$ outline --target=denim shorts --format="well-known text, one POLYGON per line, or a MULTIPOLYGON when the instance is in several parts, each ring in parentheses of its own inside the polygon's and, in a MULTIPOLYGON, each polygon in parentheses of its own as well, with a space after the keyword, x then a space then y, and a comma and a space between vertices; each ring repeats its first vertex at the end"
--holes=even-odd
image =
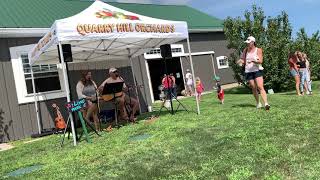
POLYGON ((256 79, 256 78, 264 76, 263 75, 263 71, 261 70, 253 72, 245 73, 245 78, 247 81, 256 79))
POLYGON ((295 77, 296 76, 300 74, 294 69, 291 69, 290 72, 291 76, 295 77))

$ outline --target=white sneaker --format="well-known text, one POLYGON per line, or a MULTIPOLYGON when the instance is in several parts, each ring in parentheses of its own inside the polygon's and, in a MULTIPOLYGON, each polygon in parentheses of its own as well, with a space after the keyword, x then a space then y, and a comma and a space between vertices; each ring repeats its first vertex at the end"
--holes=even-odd
POLYGON ((270 110, 270 105, 268 104, 265 105, 265 110, 268 111, 270 110))
POLYGON ((256 106, 257 110, 258 109, 262 108, 262 104, 259 102, 256 106))

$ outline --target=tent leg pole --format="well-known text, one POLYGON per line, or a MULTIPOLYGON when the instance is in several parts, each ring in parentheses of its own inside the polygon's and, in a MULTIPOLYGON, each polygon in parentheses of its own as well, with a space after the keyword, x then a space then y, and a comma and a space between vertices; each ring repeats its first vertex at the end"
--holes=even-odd
POLYGON ((42 129, 40 121, 40 116, 39 111, 38 100, 36 92, 35 84, 34 75, 31 63, 30 66, 30 68, 32 81, 32 85, 34 98, 36 114, 38 129, 38 133, 41 134, 42 129))
POLYGON ((191 68, 193 79, 194 90, 196 98, 197 109, 197 113, 199 116, 200 112, 199 101, 198 96, 196 90, 195 74, 194 71, 193 62, 191 52, 189 37, 188 36, 187 41, 188 48, 190 61, 191 68))
POLYGON ((213 69, 214 75, 215 78, 216 76, 216 74, 215 67, 213 54, 209 55, 211 56, 213 69))
POLYGON ((131 66, 132 73, 134 82, 135 90, 137 97, 138 104, 139 108, 139 113, 141 116, 141 107, 139 98, 138 89, 135 77, 135 75, 133 67, 133 61, 131 57, 131 55, 129 58, 131 66))
MULTIPOLYGON (((68 76, 66 68, 66 61, 65 63, 64 58, 62 48, 61 42, 59 42, 58 47, 59 45, 59 50, 60 54, 62 67, 64 80, 65 91, 66 91, 67 102, 71 102, 69 84, 68 79, 67 75, 68 76)), ((69 111, 69 114, 71 125, 73 140, 74 146, 78 145, 77 144, 76 135, 75 130, 73 117, 69 111)))

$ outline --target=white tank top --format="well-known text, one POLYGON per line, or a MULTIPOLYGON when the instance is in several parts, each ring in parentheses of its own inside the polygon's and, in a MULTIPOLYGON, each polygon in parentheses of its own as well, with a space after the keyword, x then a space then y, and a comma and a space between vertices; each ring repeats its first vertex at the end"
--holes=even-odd
POLYGON ((257 64, 251 61, 256 61, 258 58, 257 52, 258 48, 257 47, 253 53, 251 53, 247 52, 246 57, 246 61, 245 72, 247 73, 259 71, 259 64, 257 64))

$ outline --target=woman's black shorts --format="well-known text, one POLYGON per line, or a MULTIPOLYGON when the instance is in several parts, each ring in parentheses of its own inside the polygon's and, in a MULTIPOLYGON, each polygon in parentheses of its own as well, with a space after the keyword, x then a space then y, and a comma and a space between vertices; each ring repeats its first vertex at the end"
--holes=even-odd
POLYGON ((245 73, 245 78, 247 81, 256 79, 256 78, 264 76, 263 75, 263 71, 261 70, 253 72, 245 73))

